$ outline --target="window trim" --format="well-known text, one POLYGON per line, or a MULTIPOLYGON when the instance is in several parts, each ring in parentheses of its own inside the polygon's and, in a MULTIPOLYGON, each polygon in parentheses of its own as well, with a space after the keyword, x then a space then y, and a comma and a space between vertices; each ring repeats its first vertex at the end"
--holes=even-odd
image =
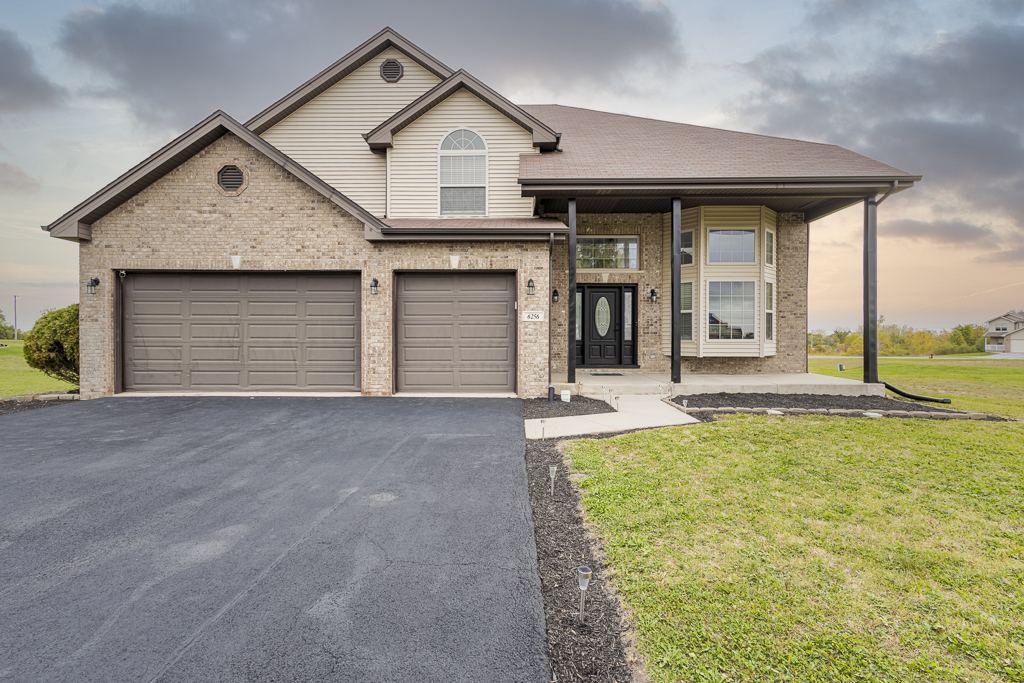
POLYGON ((697 289, 695 280, 682 280, 680 283, 680 304, 684 303, 682 293, 684 285, 689 284, 691 288, 690 305, 689 309, 680 308, 680 343, 695 343, 700 332, 695 332, 693 323, 696 310, 695 304, 696 300, 697 289), (683 327, 682 320, 682 315, 690 314, 690 339, 682 338, 682 331, 683 327))
POLYGON ((640 234, 577 234, 577 250, 579 247, 579 241, 585 239, 605 239, 628 238, 636 239, 637 247, 637 268, 581 268, 577 266, 577 273, 637 273, 642 272, 643 265, 641 261, 642 249, 642 243, 640 234))
POLYGON ((710 267, 750 267, 759 265, 760 261, 757 247, 758 245, 758 234, 763 230, 760 224, 755 227, 744 226, 742 227, 715 227, 705 226, 704 263, 710 267), (754 235, 754 260, 749 262, 745 261, 723 261, 715 262, 711 260, 711 250, 710 246, 711 238, 711 232, 732 231, 752 232, 754 235))
POLYGON ((768 342, 775 343, 775 317, 776 308, 777 290, 775 282, 771 280, 765 280, 763 297, 764 303, 763 309, 764 317, 763 341, 768 342), (771 308, 768 305, 769 288, 771 291, 771 308))
POLYGON ((765 235, 763 240, 764 258, 764 263, 766 267, 776 267, 777 236, 774 230, 765 227, 764 230, 765 235), (768 242, 769 236, 771 237, 772 247, 770 253, 768 249, 768 242))
POLYGON ((734 343, 739 342, 748 343, 758 343, 760 339, 760 332, 758 322, 760 317, 757 312, 763 312, 763 303, 757 292, 761 280, 757 278, 745 277, 722 277, 718 278, 710 278, 705 280, 706 313, 709 317, 711 313, 710 302, 710 284, 714 282, 744 283, 748 282, 753 283, 755 291, 754 293, 755 313, 753 320, 754 328, 754 334, 753 338, 729 339, 711 339, 710 334, 710 319, 706 327, 707 335, 704 339, 704 343, 734 343))
POLYGON ((687 230, 681 230, 680 246, 681 244, 680 259, 681 267, 689 267, 695 265, 697 258, 697 246, 695 238, 695 229, 689 229, 687 230), (684 261, 686 254, 682 249, 682 242, 683 244, 682 236, 688 233, 691 235, 691 246, 692 252, 690 255, 691 258, 689 264, 684 261))
MULTIPOLYGON (((460 126, 450 130, 440 137, 436 150, 436 176, 437 188, 436 192, 437 214, 439 218, 476 218, 489 216, 489 206, 490 194, 489 189, 490 171, 489 159, 490 147, 485 138, 478 130, 465 126, 460 126), (483 141, 485 148, 482 153, 485 165, 484 184, 484 214, 442 214, 441 193, 441 173, 440 168, 442 156, 478 156, 482 154, 480 150, 467 151, 463 150, 442 150, 441 146, 450 135, 461 130, 466 130, 475 134, 483 141)), ((461 187, 456 185, 448 185, 447 187, 461 187)), ((462 187, 479 187, 475 185, 462 187)))

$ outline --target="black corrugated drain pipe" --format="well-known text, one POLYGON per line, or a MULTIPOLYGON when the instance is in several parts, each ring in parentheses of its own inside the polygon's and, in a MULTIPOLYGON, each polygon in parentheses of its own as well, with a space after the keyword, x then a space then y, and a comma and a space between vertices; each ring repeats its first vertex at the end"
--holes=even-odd
POLYGON ((933 402, 944 404, 951 404, 951 400, 947 398, 936 398, 919 395, 906 392, 895 387, 888 383, 883 381, 884 386, 889 390, 903 397, 915 400, 933 402))

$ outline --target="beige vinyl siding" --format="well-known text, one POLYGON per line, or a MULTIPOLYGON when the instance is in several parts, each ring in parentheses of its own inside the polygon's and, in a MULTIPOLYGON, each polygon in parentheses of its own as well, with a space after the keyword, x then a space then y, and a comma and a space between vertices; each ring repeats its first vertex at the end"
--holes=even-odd
MULTIPOLYGON (((698 270, 701 258, 700 209, 696 207, 681 211, 681 232, 693 230, 695 255, 693 264, 681 267, 681 281, 694 281, 693 311, 694 325, 694 342, 681 342, 681 356, 697 356, 699 321, 700 317, 697 311, 702 310, 700 302, 698 270)), ((663 297, 661 303, 662 326, 661 333, 663 352, 667 357, 671 355, 672 278, 671 213, 666 213, 663 217, 662 282, 659 294, 663 297)))
POLYGON ((538 153, 533 146, 531 134, 463 88, 456 92, 395 135, 393 146, 388 152, 390 168, 390 185, 389 218, 439 217, 438 148, 444 137, 452 131, 464 128, 477 132, 486 142, 488 167, 487 208, 489 217, 530 217, 533 213, 533 198, 523 198, 518 182, 520 153, 538 153))
POLYGON ((370 212, 383 218, 386 210, 387 175, 385 155, 372 153, 361 135, 368 132, 438 83, 439 79, 401 52, 393 48, 389 48, 264 133, 262 137, 370 212), (404 67, 404 76, 396 83, 387 83, 380 76, 380 64, 388 58, 398 59, 404 67))

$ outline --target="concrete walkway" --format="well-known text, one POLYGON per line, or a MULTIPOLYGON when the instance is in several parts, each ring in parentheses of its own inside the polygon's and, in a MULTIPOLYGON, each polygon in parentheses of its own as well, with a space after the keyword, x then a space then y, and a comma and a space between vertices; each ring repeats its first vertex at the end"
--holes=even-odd
POLYGON ((658 395, 623 395, 618 400, 618 412, 593 415, 576 416, 542 419, 530 419, 525 421, 527 439, 555 438, 641 429, 693 424, 700 421, 665 402, 658 395))

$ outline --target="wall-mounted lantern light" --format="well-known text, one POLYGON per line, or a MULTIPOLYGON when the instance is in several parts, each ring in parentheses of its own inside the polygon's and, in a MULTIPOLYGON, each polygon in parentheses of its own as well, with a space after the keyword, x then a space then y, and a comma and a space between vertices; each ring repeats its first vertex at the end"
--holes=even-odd
POLYGON ((370 291, 371 295, 377 295, 379 286, 377 278, 372 278, 370 285, 370 291))
POLYGON ((534 281, 531 279, 529 279, 527 285, 527 295, 535 295, 535 290, 536 290, 534 281))
POLYGON ((658 296, 656 291, 653 287, 650 291, 650 299, 652 303, 657 303, 658 299, 658 296))
POLYGON ((96 288, 100 281, 98 278, 94 277, 88 281, 86 285, 86 289, 88 294, 96 294, 96 288))
POLYGON ((552 298, 553 302, 557 303, 559 300, 559 293, 557 289, 554 289, 552 293, 552 298))

